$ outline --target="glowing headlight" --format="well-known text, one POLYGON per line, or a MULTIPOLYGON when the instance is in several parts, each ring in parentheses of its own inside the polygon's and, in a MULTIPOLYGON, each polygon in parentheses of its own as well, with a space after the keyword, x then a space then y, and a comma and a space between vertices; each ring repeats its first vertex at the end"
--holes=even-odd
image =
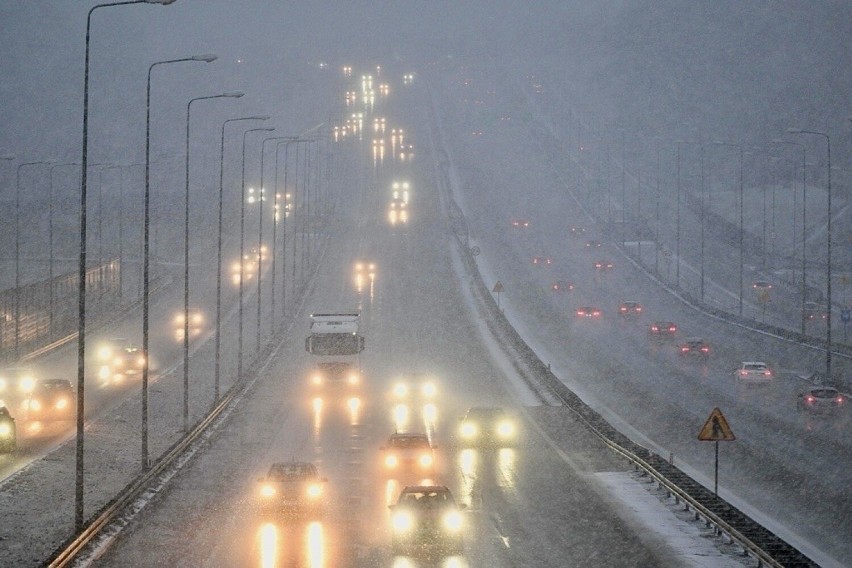
POLYGON ((109 366, 105 365, 104 365, 99 368, 98 374, 99 378, 103 380, 108 379, 110 378, 112 374, 109 366))
POLYGON ((461 427, 461 433, 463 437, 467 438, 471 438, 477 435, 478 430, 475 424, 468 422, 464 422, 461 427))
POLYGON ((56 403, 56 408, 60 410, 61 410, 65 409, 68 405, 68 400, 65 398, 60 398, 56 403))
POLYGON ((0 423, 0 437, 4 438, 11 437, 12 431, 11 425, 7 423, 0 423))
POLYGON ((436 387, 434 383, 429 382, 422 385, 422 394, 427 397, 431 397, 435 396, 436 392, 436 387))
POLYGON ((510 437, 514 435, 514 426, 511 422, 503 421, 498 424, 497 429, 497 433, 499 437, 505 438, 510 437))
POLYGON ((354 412, 355 411, 360 407, 361 402, 359 398, 355 397, 348 399, 347 403, 349 410, 354 412))
POLYGON ((385 464, 387 467, 394 468, 398 465, 399 462, 397 457, 394 455, 388 455, 385 459, 385 464))
POLYGON ((1 391, 5 390, 7 386, 7 382, 5 378, 0 378, 0 391, 1 391))
POLYGON ((393 394, 398 397, 402 397, 407 396, 408 392, 408 386, 403 383, 399 383, 394 386, 393 390, 393 394))
POLYGON ((356 374, 351 374, 348 378, 348 382, 351 386, 352 385, 358 384, 359 380, 359 376, 356 374))
POLYGON ((35 382, 33 378, 29 377, 21 378, 19 385, 21 391, 26 392, 31 392, 35 386, 35 382))
POLYGON ((266 484, 261 487, 260 492, 262 496, 268 498, 274 496, 276 492, 275 488, 271 485, 266 484))
POLYGON ((413 520, 411 514, 404 512, 397 512, 392 517, 392 526, 394 531, 401 533, 410 531, 413 526, 413 520))
POLYGON ((308 487, 307 491, 307 495, 311 498, 317 498, 321 496, 322 490, 321 485, 317 484, 313 484, 308 487))
POLYGON ((107 347, 101 347, 98 351, 98 358, 101 360, 107 360, 111 357, 112 353, 112 352, 111 348, 107 347))
POLYGON ((446 514, 443 518, 443 524, 444 528, 451 532, 458 532, 462 527, 462 517, 457 511, 453 511, 446 514))
POLYGON ((37 411, 41 410, 41 404, 39 400, 35 399, 31 399, 29 402, 29 409, 33 411, 37 411))
POLYGON ((419 457, 419 464, 423 467, 428 467, 432 466, 433 462, 433 456, 432 456, 428 454, 425 454, 419 457))
POLYGON ((315 385, 320 385, 322 382, 322 377, 319 375, 314 375, 312 379, 312 383, 315 385))

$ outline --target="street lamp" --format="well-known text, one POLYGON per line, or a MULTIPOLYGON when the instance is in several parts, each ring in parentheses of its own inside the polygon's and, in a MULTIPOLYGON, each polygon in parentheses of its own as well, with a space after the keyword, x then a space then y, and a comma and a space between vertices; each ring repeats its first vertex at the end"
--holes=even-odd
POLYGON ((743 296, 744 292, 743 285, 744 261, 744 198, 743 169, 744 151, 743 146, 738 144, 720 141, 711 142, 716 145, 733 147, 739 149, 740 158, 739 171, 739 191, 740 195, 739 204, 739 249, 740 253, 739 264, 739 283, 738 306, 738 313, 741 318, 743 315, 743 296))
MULTIPOLYGON (((277 229, 280 204, 279 203, 278 181, 279 177, 279 150, 281 145, 285 144, 285 180, 284 213, 282 217, 283 226, 282 233, 286 242, 287 188, 286 179, 286 156, 287 146, 298 138, 294 136, 289 137, 284 137, 276 144, 275 153, 275 191, 273 205, 273 224, 271 258, 271 316, 270 334, 274 333, 275 323, 275 297, 276 269, 277 239, 277 229)), ((282 285, 286 286, 283 280, 283 270, 282 273, 282 285)), ((283 310, 284 306, 282 304, 282 319, 284 315, 283 310)))
MULTIPOLYGON (((283 140, 289 137, 271 137, 263 140, 261 144, 261 158, 260 162, 261 176, 261 181, 259 195, 258 237, 258 248, 259 254, 262 254, 263 248, 263 206, 265 186, 264 167, 264 159, 266 142, 283 140)), ((257 264, 257 307, 256 330, 256 352, 260 353, 261 335, 262 295, 261 281, 262 271, 262 264, 259 260, 257 264)), ((273 226, 274 224, 274 215, 273 217, 273 226)))
POLYGON ((14 351, 16 362, 20 356, 19 348, 20 336, 20 181, 21 169, 27 166, 52 164, 48 161, 33 161, 17 165, 16 176, 15 207, 15 293, 14 310, 15 328, 14 351))
MULTIPOLYGON (((242 153, 242 181, 240 205, 240 251, 239 264, 240 268, 239 277, 239 315, 238 338, 238 380, 242 377, 243 365, 244 295, 245 263, 244 255, 245 241, 245 210, 246 194, 245 171, 245 152, 247 135, 252 132, 270 132, 276 129, 268 126, 267 128, 256 128, 247 130, 243 132, 242 153)), ((258 262, 260 262, 260 251, 258 251, 258 262)))
POLYGON ((217 276, 216 309, 215 356, 214 387, 214 404, 218 401, 220 392, 220 370, 221 340, 220 336, 221 330, 221 303, 222 281, 222 250, 223 238, 222 234, 223 224, 223 197, 224 193, 223 184, 225 129, 226 125, 231 122, 254 120, 268 120, 270 116, 250 116, 225 120, 222 125, 221 132, 220 155, 220 172, 218 201, 217 256, 217 276))
POLYGON ((150 128, 151 78, 153 69, 157 66, 182 62, 194 61, 211 62, 216 60, 217 56, 213 54, 207 54, 155 62, 150 65, 148 70, 146 88, 146 129, 144 203, 143 224, 143 275, 142 312, 142 350, 143 354, 142 383, 142 434, 141 463, 143 471, 148 469, 149 465, 148 436, 148 394, 149 372, 149 309, 150 287, 150 128))
POLYGON ((184 212, 184 294, 183 349, 183 431, 188 432, 189 410, 188 406, 189 370, 189 330, 190 326, 189 315, 189 212, 190 196, 189 191, 190 171, 189 167, 190 161, 190 117, 192 103, 202 100, 208 100, 222 98, 241 98, 245 93, 238 91, 233 91, 215 95, 196 97, 189 100, 187 104, 186 115, 185 160, 185 189, 184 212))
POLYGON ((832 242, 832 222, 831 215, 832 211, 831 172, 831 153, 830 138, 828 134, 823 132, 810 130, 796 129, 790 128, 786 132, 797 134, 811 134, 825 137, 827 144, 827 224, 826 228, 827 232, 826 266, 827 284, 826 282, 827 297, 826 320, 826 378, 831 381, 832 371, 832 285, 831 281, 832 277, 832 260, 831 256, 832 242))
MULTIPOLYGON (((801 296, 801 332, 803 336, 806 332, 806 326, 805 305, 807 293, 806 286, 806 260, 807 256, 806 251, 806 192, 806 147, 802 144, 782 139, 773 139, 772 143, 793 145, 801 148, 803 157, 802 164, 803 195, 802 232, 802 273, 801 296)), ((795 193, 794 195, 794 220, 795 218, 795 193)))
MULTIPOLYGON (((119 2, 99 4, 89 9, 87 17, 85 45, 82 149, 81 170, 80 247, 78 273, 78 349, 76 425, 75 470, 75 529, 79 532, 83 527, 84 501, 84 439, 85 393, 85 347, 86 273, 87 177, 89 83, 91 19, 94 11, 99 8, 145 3, 167 5, 172 3, 176 0, 127 0, 119 2)), ((147 437, 144 442, 145 447, 143 467, 147 467, 147 437)), ((143 424, 147 425, 147 397, 143 404, 145 412, 143 424)), ((144 376, 147 384, 147 350, 145 352, 144 376)))

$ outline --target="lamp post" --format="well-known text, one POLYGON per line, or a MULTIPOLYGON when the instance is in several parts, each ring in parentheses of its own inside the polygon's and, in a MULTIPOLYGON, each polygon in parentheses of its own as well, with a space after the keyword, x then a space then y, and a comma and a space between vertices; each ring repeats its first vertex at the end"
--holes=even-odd
POLYGON ((244 257, 245 239, 245 206, 246 198, 245 169, 245 152, 247 135, 252 132, 270 132, 275 130, 275 128, 268 127, 266 128, 256 128, 247 130, 243 132, 242 153, 242 179, 240 209, 240 253, 239 264, 240 268, 239 277, 239 315, 238 338, 238 379, 242 378, 243 364, 244 297, 245 261, 244 257))
POLYGON ((744 197, 743 170, 744 150, 742 146, 738 144, 720 141, 711 142, 716 145, 733 147, 739 149, 740 158, 739 171, 739 247, 740 254, 739 257, 739 283, 738 306, 738 313, 741 318, 743 314, 743 297, 744 291, 743 287, 744 259, 744 197))
MULTIPOLYGON (((290 143, 297 139, 297 137, 284 137, 276 144, 275 153, 275 190, 273 208, 273 225, 271 259, 271 316, 270 334, 274 333, 275 325, 275 296, 277 241, 277 233, 278 217, 281 216, 283 225, 282 234, 286 242, 287 191, 286 177, 287 147, 290 143), (282 216, 279 211, 280 207, 279 200, 278 182, 279 176, 279 149, 282 144, 285 145, 285 179, 284 212, 282 216)), ((283 279, 284 274, 282 269, 282 286, 287 286, 283 279)), ((284 306, 282 303, 282 319, 284 315, 284 306)))
POLYGON ((223 184, 224 162, 225 128, 228 123, 233 122, 255 120, 268 120, 270 116, 250 116, 229 119, 224 121, 221 128, 219 190, 217 215, 218 219, 217 230, 217 274, 216 307, 215 350, 214 393, 214 404, 218 401, 220 394, 220 375, 221 365, 220 361, 221 351, 221 305, 222 283, 222 255, 223 233, 223 199, 224 191, 223 184))
POLYGON ((184 278, 183 343, 183 428, 184 432, 188 431, 189 410, 188 406, 189 354, 189 228, 189 214, 190 196, 189 192, 190 170, 190 137, 191 111, 192 103, 197 101, 224 98, 237 98, 242 97, 244 93, 238 92, 228 92, 215 95, 196 97, 189 100, 187 104, 186 115, 185 160, 185 189, 184 212, 184 278))
POLYGON ((15 213, 15 293, 14 310, 15 328, 14 353, 16 362, 20 357, 20 352, 19 348, 20 340, 20 182, 21 170, 27 166, 52 164, 50 161, 33 161, 19 164, 16 170, 15 213))
POLYGON ((832 371, 832 270, 832 260, 831 256, 832 244, 832 217, 831 166, 831 151, 830 138, 828 134, 823 132, 810 130, 796 129, 787 129, 787 133, 819 135, 825 138, 827 145, 827 224, 826 273, 827 281, 826 285, 827 295, 826 320, 826 378, 831 381, 832 371))
MULTIPOLYGON (((260 162, 261 176, 261 182, 259 194, 258 242, 258 251, 262 256, 263 244, 263 205, 265 188, 264 181, 264 163, 265 147, 268 142, 282 140, 288 137, 271 137, 263 140, 261 144, 261 158, 260 162)), ((260 353, 261 337, 262 296, 261 278, 262 274, 262 264, 259 260, 257 264, 257 307, 256 330, 256 353, 260 353)), ((274 224, 274 212, 273 214, 273 226, 274 224)))
POLYGON ((237 91, 214 95, 197 97, 188 100, 186 111, 185 164, 184 237, 184 290, 183 353, 183 431, 188 432, 189 410, 189 330, 190 326, 189 321, 189 225, 190 203, 189 183, 190 179, 190 124, 192 102, 223 98, 241 98, 245 93, 237 91))
POLYGON ((149 310, 150 288, 150 119, 151 97, 151 78, 153 69, 158 66, 182 62, 194 61, 211 62, 217 59, 217 55, 209 54, 154 62, 149 66, 146 85, 146 124, 145 167, 143 227, 143 262, 142 321, 142 341, 143 363, 141 383, 142 395, 141 456, 141 467, 143 471, 148 469, 149 465, 148 434, 148 394, 149 372, 149 310))
MULTIPOLYGON (((802 204, 803 208, 802 217, 802 243, 801 306, 801 332, 803 336, 806 332, 806 325, 805 304, 807 295, 806 282, 806 261, 807 257, 806 246, 806 168, 806 148, 804 144, 780 139, 773 139, 772 142, 780 144, 787 144, 799 147, 802 151, 802 165, 803 199, 802 204)), ((794 208, 794 216, 795 214, 795 206, 794 208)))
MULTIPOLYGON (((77 379, 76 436, 75 459, 76 464, 75 479, 75 530, 82 530, 84 507, 84 438, 85 386, 85 345, 86 275, 86 259, 87 191, 89 76, 91 21, 93 12, 100 8, 144 3, 167 5, 172 3, 176 0, 127 0, 121 2, 107 3, 95 5, 88 10, 85 41, 82 151, 81 169, 80 248, 78 271, 78 328, 77 379)), ((145 364, 143 368, 147 369, 147 351, 145 351, 145 364)))

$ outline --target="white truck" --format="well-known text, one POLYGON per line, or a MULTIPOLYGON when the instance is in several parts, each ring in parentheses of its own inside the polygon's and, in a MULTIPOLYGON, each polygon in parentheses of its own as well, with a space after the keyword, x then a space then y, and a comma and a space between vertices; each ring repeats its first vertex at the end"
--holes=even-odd
POLYGON ((347 313, 323 313, 311 314, 311 332, 305 341, 305 348, 308 353, 319 356, 333 356, 358 355, 364 348, 364 337, 359 334, 359 328, 360 312, 349 312, 347 313))

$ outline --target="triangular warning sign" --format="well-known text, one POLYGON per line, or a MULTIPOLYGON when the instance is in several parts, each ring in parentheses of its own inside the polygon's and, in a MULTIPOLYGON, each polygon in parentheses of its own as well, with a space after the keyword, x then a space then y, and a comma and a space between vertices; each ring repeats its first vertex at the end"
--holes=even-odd
POLYGON ((714 408, 698 435, 698 439, 702 441, 732 441, 736 439, 726 419, 719 408, 714 408))
POLYGON ((499 294, 499 293, 503 292, 503 287, 502 283, 498 280, 494 286, 492 291, 499 294))

